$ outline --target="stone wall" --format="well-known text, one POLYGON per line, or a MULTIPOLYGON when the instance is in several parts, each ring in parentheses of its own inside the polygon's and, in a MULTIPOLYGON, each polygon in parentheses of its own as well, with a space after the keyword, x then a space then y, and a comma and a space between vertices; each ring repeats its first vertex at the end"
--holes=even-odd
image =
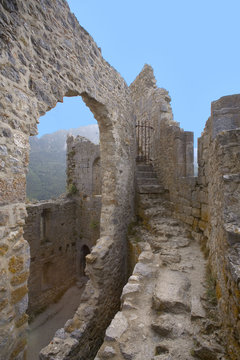
POLYGON ((225 330, 228 347, 228 352, 231 358, 235 360, 240 357, 240 349, 239 345, 240 331, 239 312, 240 314, 239 275, 240 258, 239 249, 239 193, 240 147, 239 143, 240 137, 240 95, 234 95, 232 96, 226 96, 212 103, 211 112, 211 116, 207 123, 203 134, 199 141, 199 157, 200 161, 199 168, 200 175, 198 181, 207 189, 208 197, 208 205, 205 206, 206 212, 206 219, 205 228, 203 232, 209 256, 209 263, 216 281, 216 293, 222 324, 225 330))
POLYGON ((96 196, 97 195, 101 195, 101 181, 102 183, 101 175, 100 152, 100 146, 93 143, 84 137, 78 136, 75 139, 72 135, 67 138, 67 186, 69 192, 77 192, 80 197, 91 196, 97 192, 96 196))
POLYGON ((175 217, 179 219, 187 225, 191 235, 199 241, 211 268, 213 278, 216 283, 216 294, 222 326, 225 331, 228 344, 228 352, 231 358, 235 360, 240 358, 239 340, 240 336, 239 306, 240 300, 239 274, 240 260, 239 237, 239 195, 240 138, 240 95, 236 95, 224 97, 212 103, 211 116, 207 122, 203 134, 198 140, 198 177, 193 177, 193 134, 182 130, 177 123, 173 121, 168 94, 162 89, 157 89, 153 77, 151 67, 146 66, 131 86, 132 94, 138 117, 143 120, 149 114, 149 121, 154 128, 151 151, 152 163, 163 186, 169 191, 169 195, 175 217))
POLYGON ((23 227, 26 215, 25 206, 25 188, 29 151, 29 136, 36 134, 39 117, 43 115, 66 96, 81 96, 96 118, 100 129, 100 145, 102 176, 101 236, 89 259, 88 271, 91 281, 89 286, 92 305, 79 309, 76 321, 66 329, 63 345, 65 340, 72 346, 73 357, 90 358, 89 350, 83 345, 83 353, 78 356, 83 341, 85 345, 89 335, 94 343, 90 344, 92 353, 96 352, 96 347, 105 328, 118 307, 118 301, 125 278, 126 243, 125 238, 128 222, 132 219, 134 190, 135 152, 133 111, 127 85, 118 73, 102 58, 101 51, 87 32, 80 26, 64 0, 51 1, 47 0, 24 2, 20 0, 6 1, 0 3, 1 50, 0 55, 0 85, 1 89, 0 102, 0 214, 1 254, 0 309, 1 313, 0 332, 0 352, 4 359, 22 359, 26 343, 27 278, 29 271, 29 244, 23 237, 23 227), (80 324, 84 322, 84 318, 88 321, 84 332, 80 324), (75 329, 79 335, 73 339, 70 335, 75 329))
POLYGON ((169 191, 170 199, 173 204, 176 216, 192 227, 194 220, 193 212, 198 214, 199 208, 192 210, 192 191, 194 191, 196 182, 193 177, 194 170, 193 163, 193 133, 182 130, 177 122, 173 121, 173 116, 170 103, 171 99, 167 91, 156 86, 156 81, 151 66, 145 65, 141 72, 130 86, 131 94, 133 100, 136 117, 136 121, 140 123, 148 123, 154 128, 151 136, 150 157, 152 163, 160 181, 163 185, 165 189, 169 191))
POLYGON ((41 311, 54 301, 58 299, 63 293, 67 289, 76 281, 77 263, 76 264, 77 250, 80 246, 76 231, 76 204, 71 200, 60 199, 56 201, 50 201, 27 205, 27 211, 28 215, 24 229, 24 237, 28 242, 30 246, 31 261, 30 268, 30 276, 28 281, 29 295, 28 314, 32 316, 41 311))

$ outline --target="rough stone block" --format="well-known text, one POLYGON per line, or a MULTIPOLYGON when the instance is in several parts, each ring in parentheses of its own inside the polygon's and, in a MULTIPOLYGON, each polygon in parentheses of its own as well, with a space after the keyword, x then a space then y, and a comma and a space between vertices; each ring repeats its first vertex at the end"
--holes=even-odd
POLYGON ((202 221, 200 220, 198 224, 199 228, 203 231, 206 230, 206 229, 208 225, 208 223, 204 221, 202 221))
POLYGON ((201 213, 199 208, 192 208, 192 215, 195 217, 200 218, 201 217, 201 213))
POLYGON ((206 222, 208 222, 209 218, 209 213, 208 206, 204 204, 202 204, 201 209, 201 219, 206 222))
POLYGON ((12 291, 11 296, 11 302, 12 304, 16 304, 18 302, 27 294, 28 290, 26 285, 25 285, 21 287, 16 289, 17 290, 12 291))
POLYGON ((153 296, 152 301, 152 305, 154 310, 161 311, 165 311, 175 313, 189 312, 190 310, 189 290, 191 285, 189 279, 184 275, 180 273, 174 271, 168 270, 164 270, 160 277, 160 280, 156 286, 153 296))
POLYGON ((204 309, 201 303, 199 298, 195 296, 192 296, 191 303, 191 318, 194 319, 201 318, 205 318, 206 314, 204 309))
POLYGON ((107 329, 106 331, 105 340, 109 341, 113 341, 119 339, 126 330, 127 330, 128 326, 128 322, 126 318, 123 314, 122 312, 118 312, 115 316, 110 325, 107 329))
POLYGON ((24 258, 20 256, 15 256, 11 257, 8 264, 8 268, 10 272, 14 274, 23 270, 24 266, 24 258))

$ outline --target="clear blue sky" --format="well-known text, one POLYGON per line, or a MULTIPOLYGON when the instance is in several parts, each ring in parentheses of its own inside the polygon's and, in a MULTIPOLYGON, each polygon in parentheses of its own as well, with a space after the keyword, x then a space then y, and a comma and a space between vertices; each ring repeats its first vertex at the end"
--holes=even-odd
MULTIPOLYGON (((123 76, 128 84, 132 82, 141 70, 144 64, 148 63, 153 67, 158 86, 166 88, 169 92, 172 99, 174 118, 185 130, 194 131, 196 138, 200 136, 206 121, 210 114, 210 103, 222 96, 235 93, 240 93, 240 48, 239 44, 240 26, 240 0, 234 0, 163 0, 123 0, 119 1, 107 0, 67 0, 72 12, 74 12, 80 23, 91 35, 102 50, 103 57, 123 76)), ((58 111, 67 121, 67 126, 57 119, 58 128, 77 127, 86 124, 88 114, 82 114, 84 110, 89 113, 85 106, 80 107, 81 99, 67 99, 70 105, 64 116, 64 105, 57 105, 63 109, 58 111), (70 112, 74 116, 70 120, 70 112)), ((44 117, 39 128, 40 133, 55 131, 56 128, 46 129, 44 117)), ((50 111, 45 117, 49 116, 57 110, 57 108, 50 111)), ((95 121, 89 119, 89 123, 95 121)), ((50 123, 54 124, 54 120, 50 123)))

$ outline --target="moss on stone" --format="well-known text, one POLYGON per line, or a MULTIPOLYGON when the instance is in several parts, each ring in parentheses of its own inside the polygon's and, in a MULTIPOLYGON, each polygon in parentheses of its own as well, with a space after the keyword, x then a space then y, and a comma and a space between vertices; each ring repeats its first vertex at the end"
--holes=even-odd
POLYGON ((28 290, 27 286, 25 285, 23 286, 19 288, 18 288, 11 293, 11 302, 12 304, 16 304, 18 302, 27 294, 28 290))
POLYGON ((8 245, 4 244, 0 245, 0 256, 4 256, 7 252, 9 248, 8 245))
POLYGON ((24 259, 22 257, 18 256, 14 256, 12 257, 11 257, 9 261, 8 268, 11 273, 16 273, 21 271, 22 269, 23 271, 24 263, 24 259))
POLYGON ((29 276, 29 272, 24 272, 24 273, 17 275, 13 276, 11 280, 11 285, 14 286, 19 285, 23 283, 27 280, 29 276))

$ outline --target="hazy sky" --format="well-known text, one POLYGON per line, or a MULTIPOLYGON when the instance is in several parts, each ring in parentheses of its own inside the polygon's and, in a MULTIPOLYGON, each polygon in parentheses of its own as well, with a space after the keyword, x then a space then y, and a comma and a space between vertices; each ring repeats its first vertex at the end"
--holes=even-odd
MULTIPOLYGON (((68 0, 69 5, 81 24, 92 36, 102 51, 103 56, 124 78, 129 85, 141 70, 144 64, 148 63, 153 67, 158 86, 166 88, 169 92, 172 99, 174 118, 185 130, 194 131, 196 138, 200 136, 206 121, 210 114, 210 103, 222 96, 235 93, 240 93, 240 48, 239 44, 240 26, 240 0, 123 0, 119 1, 107 0, 68 0)), ((70 98, 59 105, 40 120, 39 130, 41 134, 63 128, 77 127, 87 124, 89 112, 85 105, 79 106, 82 102, 81 98, 70 98), (52 116, 51 121, 44 121, 48 116, 52 116), (47 123, 53 127, 46 127, 47 123)))

